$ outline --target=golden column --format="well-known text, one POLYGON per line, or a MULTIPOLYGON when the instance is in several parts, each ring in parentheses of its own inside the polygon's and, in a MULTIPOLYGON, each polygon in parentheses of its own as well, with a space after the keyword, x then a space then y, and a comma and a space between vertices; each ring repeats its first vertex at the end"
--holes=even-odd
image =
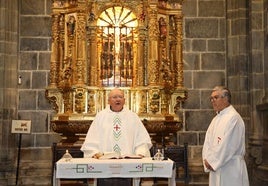
POLYGON ((177 43, 176 41, 175 57, 176 67, 175 71, 176 71, 175 75, 176 79, 176 83, 175 87, 179 88, 183 88, 184 87, 183 78, 183 65, 182 48, 182 14, 180 13, 176 15, 175 14, 174 18, 176 26, 176 37, 177 43))
POLYGON ((86 16, 84 12, 79 12, 77 15, 77 38, 76 57, 76 71, 75 84, 81 86, 85 85, 86 69, 85 61, 86 61, 86 36, 85 32, 86 24, 86 16))
POLYGON ((156 86, 159 81, 159 70, 158 51, 158 38, 159 34, 157 16, 157 4, 158 3, 154 2, 150 4, 148 10, 148 33, 149 37, 148 56, 149 57, 148 62, 148 73, 149 71, 148 78, 148 82, 149 86, 156 86))
POLYGON ((139 30, 138 43, 138 53, 137 68, 134 69, 137 70, 135 74, 136 74, 135 81, 136 79, 135 85, 138 86, 143 86, 145 81, 145 76, 144 78, 145 72, 145 58, 146 54, 145 43, 146 38, 145 31, 143 28, 139 30))
POLYGON ((99 85, 98 82, 99 71, 98 62, 98 50, 97 43, 98 45, 97 38, 97 31, 98 31, 96 23, 96 16, 95 18, 96 12, 96 6, 97 6, 96 2, 91 2, 89 5, 89 9, 88 26, 88 35, 87 33, 88 39, 88 50, 87 48, 88 56, 87 55, 88 63, 88 85, 91 86, 95 87, 99 85))
POLYGON ((90 26, 89 29, 89 36, 88 55, 89 53, 88 58, 88 79, 89 81, 88 85, 91 86, 98 86, 98 77, 99 73, 97 73, 98 71, 98 65, 97 44, 97 40, 96 27, 90 26))
POLYGON ((58 71, 59 65, 59 34, 58 30, 59 20, 60 17, 59 14, 53 14, 52 17, 52 37, 51 52, 52 56, 51 54, 50 69, 50 85, 49 83, 50 88, 56 88, 57 86, 58 71))

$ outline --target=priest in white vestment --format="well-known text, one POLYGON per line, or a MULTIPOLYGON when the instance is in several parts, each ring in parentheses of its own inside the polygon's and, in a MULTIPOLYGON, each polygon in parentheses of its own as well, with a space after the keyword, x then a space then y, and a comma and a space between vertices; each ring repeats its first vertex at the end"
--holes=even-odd
POLYGON ((244 123, 241 117, 231 104, 231 95, 229 90, 224 87, 218 86, 213 89, 210 100, 217 114, 212 120, 206 133, 205 140, 203 147, 202 155, 204 167, 205 172, 209 172, 209 186, 248 186, 249 184, 246 164, 244 159, 245 151, 245 128, 244 123))
POLYGON ((138 155, 150 157, 150 149, 152 145, 150 137, 146 129, 137 114, 123 107, 125 102, 124 93, 119 89, 113 89, 110 93, 108 99, 109 106, 108 106, 103 110, 98 113, 95 118, 91 125, 81 149, 84 153, 84 157, 93 157, 97 154, 102 153, 118 152, 122 155, 138 155))
POLYGON ((84 154, 84 157, 89 157, 98 158, 104 154, 107 153, 115 152, 122 155, 138 155, 144 157, 150 157, 150 149, 152 145, 150 137, 146 129, 137 114, 124 107, 125 101, 124 94, 122 90, 116 88, 111 91, 108 96, 108 100, 109 106, 108 106, 97 114, 89 129, 84 142, 81 148, 84 154))

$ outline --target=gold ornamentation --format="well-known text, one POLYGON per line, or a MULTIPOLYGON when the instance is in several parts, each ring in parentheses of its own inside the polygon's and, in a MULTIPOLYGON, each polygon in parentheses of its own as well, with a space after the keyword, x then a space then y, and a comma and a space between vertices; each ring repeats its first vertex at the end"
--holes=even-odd
POLYGON ((138 115, 139 114, 146 114, 147 112, 147 96, 146 91, 138 91, 138 95, 140 96, 139 109, 138 115))
POLYGON ((160 90, 155 88, 150 90, 149 89, 150 105, 149 109, 152 113, 156 113, 159 112, 160 100, 160 90))
POLYGON ((75 92, 75 112, 80 113, 84 113, 85 111, 86 94, 85 93, 86 90, 83 88, 76 88, 74 94, 75 92))
POLYGON ((95 99, 96 95, 95 97, 95 91, 89 91, 88 94, 88 111, 86 111, 90 114, 94 114, 95 112, 96 107, 95 106, 95 99))
POLYGON ((187 98, 187 91, 183 84, 182 32, 182 1, 174 1, 163 4, 158 1, 137 1, 133 0, 127 1, 123 0, 103 1, 73 0, 52 0, 52 36, 49 86, 46 91, 46 96, 53 105, 53 109, 57 112, 52 123, 53 129, 58 132, 71 130, 75 133, 78 132, 73 126, 86 124, 78 121, 91 121, 97 113, 107 105, 107 96, 112 87, 119 86, 124 90, 126 97, 126 107, 138 113, 141 118, 148 118, 154 120, 165 121, 168 115, 178 121, 176 113, 179 105, 187 98), (67 125, 57 121, 68 120, 67 125), (97 25, 101 22, 106 22, 106 26, 97 25), (102 15, 110 16, 99 17, 102 15), (75 121, 70 124, 71 120, 75 121))

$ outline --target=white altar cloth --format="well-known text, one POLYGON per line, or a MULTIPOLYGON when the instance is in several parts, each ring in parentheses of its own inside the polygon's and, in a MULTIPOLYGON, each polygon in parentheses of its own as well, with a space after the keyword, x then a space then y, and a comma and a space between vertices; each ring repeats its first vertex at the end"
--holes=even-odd
POLYGON ((152 160, 152 158, 132 159, 114 159, 102 160, 90 158, 74 158, 67 162, 66 163, 65 159, 60 159, 56 164, 56 179, 64 178, 65 179, 70 179, 93 178, 111 178, 113 177, 130 178, 159 177, 164 178, 169 178, 169 185, 171 186, 176 185, 175 180, 174 162, 170 159, 161 161, 152 160))

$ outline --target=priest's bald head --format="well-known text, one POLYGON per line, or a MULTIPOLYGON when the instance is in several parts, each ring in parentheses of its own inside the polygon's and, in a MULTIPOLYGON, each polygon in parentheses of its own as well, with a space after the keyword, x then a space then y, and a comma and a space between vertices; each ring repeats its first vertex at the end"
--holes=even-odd
POLYGON ((116 88, 112 90, 111 91, 108 96, 108 102, 110 106, 110 109, 115 112, 120 112, 122 110, 125 103, 124 93, 121 89, 117 88, 116 88))

